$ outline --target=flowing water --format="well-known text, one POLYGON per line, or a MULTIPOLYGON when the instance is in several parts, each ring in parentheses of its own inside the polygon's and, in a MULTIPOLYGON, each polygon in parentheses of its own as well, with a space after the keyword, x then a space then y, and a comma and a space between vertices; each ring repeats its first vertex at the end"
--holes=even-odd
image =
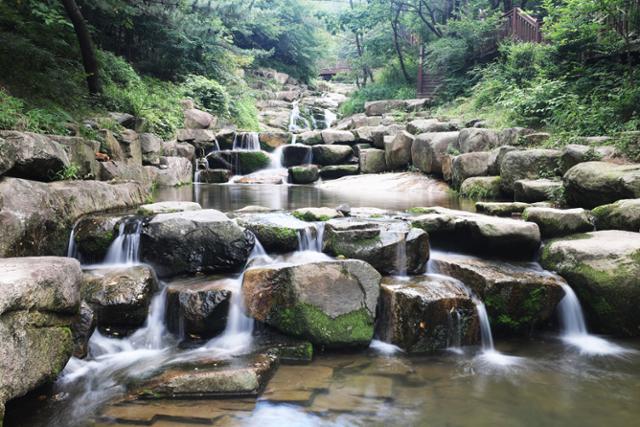
POLYGON ((261 149, 259 139, 259 134, 256 132, 243 132, 241 133, 236 133, 234 137, 232 148, 233 150, 248 151, 260 151, 261 149))
POLYGON ((104 260, 104 265, 134 265, 139 263, 140 249, 140 239, 142 228, 142 219, 138 217, 129 217, 120 222, 117 236, 110 246, 104 260))

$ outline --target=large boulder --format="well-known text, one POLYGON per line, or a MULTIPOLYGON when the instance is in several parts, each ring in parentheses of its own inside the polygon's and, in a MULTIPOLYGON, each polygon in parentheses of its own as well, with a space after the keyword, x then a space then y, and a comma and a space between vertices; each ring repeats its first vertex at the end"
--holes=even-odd
POLYGON ((513 186, 514 192, 514 200, 519 202, 532 203, 552 200, 562 193, 563 185, 562 181, 558 180, 542 179, 530 180, 524 179, 515 181, 513 186))
POLYGON ((564 295, 561 285, 565 283, 561 277, 533 267, 526 263, 516 264, 449 255, 431 260, 436 269, 443 274, 451 276, 459 280, 484 302, 494 331, 499 334, 530 334, 536 329, 546 324, 553 317, 557 305, 564 295))
POLYGON ((374 321, 379 294, 381 277, 375 269, 365 262, 358 260, 320 262, 289 266, 277 266, 250 268, 244 274, 242 290, 247 315, 278 329, 288 335, 304 338, 317 345, 335 348, 346 347, 367 346, 373 337, 374 331, 374 321))
POLYGON ((163 154, 162 150, 163 146, 163 142, 161 138, 154 134, 150 133, 143 133, 139 135, 142 155, 142 163, 148 165, 160 165, 160 156, 163 154))
POLYGON ((446 132, 456 131, 459 129, 459 125, 454 122, 444 122, 437 119, 417 119, 412 121, 407 124, 406 128, 409 133, 416 135, 425 133, 446 132))
POLYGON ((368 148, 364 149, 360 149, 358 153, 359 161, 359 165, 360 173, 364 174, 373 173, 379 173, 383 172, 387 170, 385 151, 380 149, 372 148, 368 148))
POLYGON ((314 163, 323 166, 340 164, 344 163, 353 155, 353 151, 351 147, 346 145, 317 145, 312 147, 312 158, 314 163))
POLYGON ((335 165, 325 166, 320 169, 320 177, 325 180, 336 179, 350 175, 357 175, 359 172, 359 164, 345 164, 343 165, 335 165))
POLYGON ((316 182, 320 177, 319 173, 319 169, 317 165, 301 165, 299 166, 293 166, 288 169, 289 182, 295 184, 310 184, 316 182))
POLYGON ((99 214, 86 216, 79 220, 74 227, 72 244, 76 247, 73 255, 86 264, 98 263, 102 261, 107 253, 110 246, 116 236, 117 225, 121 218, 120 216, 99 214))
POLYGON ((282 151, 282 166, 287 167, 301 165, 311 163, 312 157, 312 148, 309 146, 301 144, 292 144, 284 147, 282 151))
MULTIPOLYGON (((271 163, 271 159, 268 154, 262 151, 229 150, 231 151, 222 151, 218 153, 225 161, 232 165, 232 170, 235 174, 244 175, 250 174, 262 169, 267 168, 271 163)), ((288 149, 291 146, 287 146, 288 149)))
POLYGON ((412 158, 411 155, 414 136, 407 132, 404 131, 397 134, 392 141, 384 144, 386 164, 389 169, 392 170, 406 169, 411 163, 412 158))
POLYGON ((103 181, 129 181, 146 182, 150 181, 150 175, 145 170, 141 164, 137 164, 129 161, 112 161, 99 162, 99 167, 100 169, 98 178, 103 181))
POLYGON ((239 216, 236 221, 239 225, 251 231, 262 245, 266 251, 270 252, 281 253, 293 252, 299 249, 301 238, 310 226, 305 222, 292 216, 284 214, 268 214, 264 215, 256 214, 239 216))
POLYGON ((335 209, 324 207, 318 208, 301 208, 296 210, 292 213, 294 217, 303 221, 313 222, 320 221, 326 221, 343 216, 342 213, 335 209))
POLYGON ((120 145, 125 160, 133 164, 138 165, 142 165, 142 156, 141 141, 138 133, 130 129, 126 129, 115 135, 117 140, 120 145))
POLYGON ((196 156, 195 155, 196 148, 192 145, 188 143, 182 143, 174 141, 167 141, 162 143, 162 147, 161 151, 162 155, 169 157, 184 157, 190 160, 190 161, 194 161, 196 156))
POLYGON ((329 129, 321 131, 321 137, 324 144, 352 144, 356 141, 355 137, 353 133, 349 131, 329 129))
POLYGON ((490 151, 489 166, 489 175, 500 175, 500 166, 505 155, 509 152, 518 150, 519 149, 513 146, 505 145, 496 148, 490 151))
POLYGON ((207 272, 211 273, 239 271, 244 266, 254 246, 253 234, 237 225, 221 212, 210 209, 156 215, 144 226, 141 237, 142 259, 154 266, 159 276, 169 276, 186 273, 207 272))
POLYGON ((15 164, 16 158, 16 150, 12 143, 6 141, 4 138, 0 137, 0 176, 4 175, 8 170, 12 169, 15 164))
POLYGON ((161 157, 160 159, 161 167, 156 169, 156 173, 154 177, 154 182, 160 187, 171 187, 183 185, 192 183, 193 177, 193 167, 191 161, 183 157, 161 157))
POLYGON ((158 283, 154 271, 149 266, 142 265, 137 266, 118 268, 100 268, 88 270, 84 275, 84 282, 82 288, 82 296, 96 315, 97 326, 104 331, 119 333, 132 331, 142 326, 147 318, 152 295, 158 288, 158 283))
POLYGON ((66 181, 47 184, 34 181, 5 177, 0 182, 0 243, 0 256, 59 255, 66 254, 69 237, 69 230, 80 217, 87 214, 107 210, 132 208, 142 203, 148 195, 148 189, 141 184, 132 182, 122 183, 108 183, 96 181, 66 181))
POLYGON ((411 218, 413 226, 420 228, 428 232, 431 240, 441 245, 453 247, 459 250, 466 250, 481 255, 501 255, 507 257, 519 259, 531 259, 537 252, 541 241, 539 228, 536 224, 508 218, 503 218, 477 214, 437 207, 432 208, 419 208, 420 215, 411 218))
POLYGON ((365 109, 365 114, 368 116, 381 116, 386 113, 392 112, 394 110, 400 110, 405 108, 405 102, 402 100, 382 100, 376 101, 366 102, 364 107, 365 109))
POLYGON ((176 137, 178 143, 187 143, 193 146, 198 151, 197 155, 203 155, 207 152, 215 148, 218 144, 215 133, 211 130, 205 129, 178 129, 176 137))
POLYGON ((640 199, 628 199, 624 200, 620 200, 614 203, 596 207, 591 212, 595 219, 596 228, 600 230, 615 229, 633 231, 640 231, 640 199))
POLYGON ((53 381, 72 355, 73 347, 73 340, 70 327, 77 312, 80 301, 80 287, 82 280, 80 265, 75 259, 50 257, 28 257, 24 258, 0 258, 0 343, 0 425, 2 421, 5 401, 22 396, 42 385, 53 381))
POLYGON ((548 178, 559 175, 560 171, 559 167, 561 152, 557 150, 545 149, 533 149, 531 150, 523 150, 511 151, 505 154, 500 167, 500 175, 502 179, 502 183, 503 191, 509 194, 513 194, 515 181, 526 179, 532 180, 542 178, 548 178))
POLYGON ((420 229, 414 228, 403 222, 368 221, 356 219, 337 219, 326 222, 323 240, 323 251, 331 255, 359 259, 366 261, 383 274, 419 274, 424 272, 426 263, 429 258, 429 239, 427 233, 420 229))
POLYGON ((95 156, 100 150, 100 142, 93 140, 88 140, 81 137, 77 137, 53 135, 47 135, 54 141, 60 144, 67 153, 70 163, 77 167, 77 177, 84 179, 97 179, 99 172, 99 166, 95 156))
POLYGON ((499 146, 500 145, 499 132, 491 129, 475 128, 465 128, 460 131, 458 141, 456 148, 462 153, 467 153, 483 151, 489 151, 499 146))
POLYGON ((500 185, 501 179, 499 176, 491 176, 487 177, 471 177, 463 181, 459 191, 461 196, 476 200, 487 199, 498 199, 503 196, 500 185))
POLYGON ((527 208, 533 206, 532 204, 517 202, 476 202, 475 206, 478 213, 482 213, 487 215, 511 217, 511 216, 520 214, 527 208))
POLYGON ((296 141, 301 144, 313 146, 313 145, 324 144, 322 137, 321 132, 316 130, 306 131, 296 136, 296 141))
POLYGON ((454 347, 477 344, 479 335, 479 324, 476 307, 468 293, 456 280, 439 276, 416 276, 408 280, 398 280, 392 277, 385 277, 382 282, 380 304, 376 326, 377 335, 381 340, 395 345, 410 353, 424 353, 454 347))
POLYGON ((610 230, 586 233, 552 241, 545 246, 540 261, 545 268, 556 271, 566 279, 575 291, 586 313, 590 329, 603 333, 619 336, 640 336, 640 312, 637 308, 640 304, 640 233, 610 230))
POLYGON ((594 230, 593 220, 589 212, 580 208, 563 210, 559 209, 540 207, 527 207, 522 214, 522 219, 528 221, 536 223, 540 229, 541 234, 543 238, 547 238, 556 237, 590 231, 594 230))
POLYGON ((169 331, 183 338, 189 337, 210 338, 224 331, 227 323, 231 297, 232 279, 207 281, 198 278, 194 280, 187 280, 172 283, 167 286, 166 315, 166 323, 169 331))
POLYGON ((217 121, 214 116, 207 112, 194 108, 193 109, 193 105, 186 105, 192 108, 185 108, 183 112, 184 114, 184 127, 187 129, 206 129, 215 127, 217 121))
POLYGON ((4 140, 3 145, 9 145, 13 148, 5 148, 2 153, 13 157, 3 161, 8 165, 13 163, 12 167, 4 173, 9 176, 47 182, 58 180, 63 172, 71 163, 68 155, 63 146, 44 135, 29 132, 7 131, 0 131, 0 135, 4 140))
POLYGON ((439 132, 437 133, 424 133, 417 135, 412 144, 411 156, 413 165, 423 172, 430 174, 442 174, 442 158, 447 152, 449 148, 455 146, 459 136, 459 132, 439 132))
POLYGON ((199 210, 202 209, 199 203, 192 202, 172 201, 167 201, 163 202, 159 202, 143 205, 139 207, 137 213, 144 216, 153 216, 158 214, 179 212, 199 210))
POLYGON ((217 184, 221 183, 225 183, 229 181, 231 174, 228 169, 204 169, 196 172, 195 177, 195 181, 199 183, 217 184))
POLYGON ((473 152, 459 155, 453 158, 451 166, 451 180, 454 188, 460 188, 461 184, 468 178, 488 175, 490 152, 473 152))
POLYGON ((605 161, 614 158, 617 154, 614 146, 602 146, 596 147, 578 144, 569 144, 562 149, 561 164, 562 173, 565 173, 572 167, 580 163, 592 161, 605 161))
POLYGON ((588 208, 593 208, 597 206, 612 203, 621 199, 640 198, 640 164, 629 164, 621 165, 604 162, 585 162, 577 165, 568 170, 564 176, 565 194, 567 201, 572 205, 588 208))

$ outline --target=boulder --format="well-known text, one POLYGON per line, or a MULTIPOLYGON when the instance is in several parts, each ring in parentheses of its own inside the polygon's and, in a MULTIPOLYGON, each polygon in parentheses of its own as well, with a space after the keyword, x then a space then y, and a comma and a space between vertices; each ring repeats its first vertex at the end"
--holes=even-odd
POLYGON ((184 127, 187 129, 207 129, 215 127, 217 120, 211 114, 201 110, 194 108, 188 108, 183 111, 184 115, 184 127))
POLYGON ((87 270, 84 275, 84 282, 82 286, 82 297, 95 313, 97 326, 102 330, 116 333, 132 331, 144 325, 148 315, 150 302, 154 293, 158 288, 158 283, 154 271, 148 266, 140 265, 131 267, 115 268, 100 268, 87 270))
POLYGON ((379 293, 381 277, 375 269, 365 262, 358 260, 345 260, 310 263, 290 266, 274 266, 251 268, 245 271, 242 287, 243 297, 247 314, 259 321, 274 327, 287 335, 304 338, 316 345, 334 348, 367 346, 373 337, 374 329, 374 321, 379 293))
POLYGON ((565 196, 569 204, 586 208, 592 208, 602 205, 612 203, 621 199, 631 199, 640 197, 640 164, 631 164, 621 165, 604 162, 585 162, 577 165, 568 170, 563 179, 565 187, 565 196))
MULTIPOLYGON (((139 135, 142 155, 142 163, 146 165, 160 165, 160 156, 163 155, 163 143, 162 139, 156 135, 151 133, 143 133, 139 135)), ((164 155, 169 156, 169 154, 164 154, 164 155)))
POLYGON ((596 147, 578 144, 569 144, 562 149, 561 164, 561 169, 562 173, 566 173, 570 168, 580 163, 592 161, 604 161, 609 160, 615 157, 617 153, 615 147, 611 146, 604 146, 596 147))
POLYGON ((359 164, 346 164, 344 165, 335 165, 325 166, 320 169, 320 177, 325 180, 336 179, 350 175, 357 175, 359 172, 359 164))
POLYGON ((356 139, 353 133, 349 131, 329 129, 321 131, 321 137, 324 144, 350 144, 355 143, 356 139))
POLYGON ((96 181, 64 181, 47 184, 34 181, 5 177, 0 182, 0 242, 0 256, 66 255, 69 238, 69 231, 77 220, 83 215, 106 210, 131 208, 143 203, 148 194, 148 188, 136 182, 118 183, 108 183, 96 181))
POLYGON ((191 211, 157 215, 144 226, 141 237, 142 259, 153 265, 159 276, 169 276, 187 273, 205 272, 210 273, 241 271, 254 246, 253 234, 237 225, 221 212, 209 209, 191 211))
POLYGON ((368 143, 357 143, 352 146, 353 152, 355 157, 359 158, 360 156, 360 151, 362 150, 375 148, 370 144, 368 143))
POLYGON ((456 148, 462 153, 466 153, 490 151, 500 145, 499 132, 491 129, 477 128, 465 128, 460 131, 458 141, 456 148))
POLYGON ((490 319, 492 329, 495 333, 507 335, 513 334, 528 335, 549 322, 555 313, 556 307, 564 295, 562 286, 565 282, 562 278, 549 272, 532 267, 528 263, 516 264, 452 255, 432 260, 435 268, 443 274, 451 276, 459 280, 484 302, 490 319))
POLYGON ((387 170, 386 160, 385 155, 385 151, 380 149, 372 148, 368 148, 364 149, 359 149, 359 167, 360 173, 364 174, 373 173, 381 173, 387 170))
POLYGON ((306 131, 296 136, 296 141, 301 144, 313 146, 313 145, 324 144, 322 137, 321 132, 316 130, 306 131))
POLYGON ((295 184, 310 184, 318 181, 319 177, 319 170, 317 165, 303 165, 299 166, 293 166, 288 169, 289 182, 295 184))
POLYGON ((442 175, 442 159, 450 147, 454 147, 457 142, 459 136, 459 132, 440 132, 436 133, 424 133, 417 135, 413 142, 411 150, 412 164, 421 171, 428 174, 433 174, 442 175))
POLYGON ((134 116, 128 113, 116 112, 109 112, 108 117, 116 123, 126 128, 133 129, 137 126, 139 120, 134 116))
POLYGON ((0 137, 0 176, 4 175, 8 171, 14 167, 16 159, 16 150, 14 146, 3 138, 0 137))
POLYGON ((199 170, 196 174, 196 182, 203 183, 215 184, 220 183, 225 183, 229 181, 231 175, 229 170, 225 169, 207 169, 203 170, 199 170))
POLYGON ((23 258, 0 258, 0 351, 0 425, 4 411, 4 405, 6 401, 22 396, 44 384, 53 382, 58 374, 65 366, 73 352, 73 340, 70 327, 74 317, 77 313, 80 300, 79 290, 82 279, 82 273, 78 261, 70 258, 44 257, 27 257, 23 258))
POLYGON ((426 133, 447 132, 456 131, 459 129, 459 125, 454 122, 443 122, 436 119, 418 119, 412 121, 407 124, 406 129, 410 134, 416 135, 426 133))
POLYGON ((614 203, 596 207, 591 212, 595 219, 596 229, 603 230, 612 229, 634 231, 640 231, 640 199, 628 199, 624 200, 620 200, 614 203))
POLYGON ((524 144, 527 146, 538 146, 549 140, 551 138, 551 134, 544 132, 537 132, 529 134, 523 136, 524 144))
POLYGON ((540 231, 536 224, 508 218, 502 218, 437 207, 432 208, 419 208, 420 215, 411 218, 413 226, 428 231, 431 241, 441 245, 469 251, 481 255, 498 255, 518 259, 531 259, 537 252, 540 245, 540 231))
POLYGON ((71 163, 68 155, 63 146, 44 135, 29 132, 7 131, 0 131, 0 135, 4 140, 3 146, 12 146, 3 150, 3 154, 12 155, 12 159, 3 160, 7 166, 12 163, 12 167, 4 172, 5 175, 20 178, 46 182, 57 180, 63 172, 71 163))
POLYGON ((531 129, 519 127, 514 127, 512 128, 505 128, 498 132, 498 139, 499 145, 522 145, 523 141, 526 143, 526 137, 535 132, 531 129))
POLYGON ((142 165, 142 152, 139 134, 133 130, 129 129, 125 129, 125 130, 115 135, 117 140, 120 145, 125 160, 134 165, 142 165))
POLYGON ((204 282, 199 278, 197 283, 188 280, 172 283, 167 286, 166 317, 167 330, 183 338, 189 337, 203 339, 214 337, 224 331, 227 323, 231 297, 230 283, 232 279, 219 280, 204 282))
POLYGON ((493 176, 489 177, 471 177, 464 180, 460 188, 460 195, 474 200, 489 199, 499 199, 502 195, 500 186, 501 178, 498 176, 493 176))
POLYGON ((211 130, 205 129, 178 129, 176 137, 178 142, 187 143, 194 146, 198 152, 198 156, 205 154, 218 146, 218 144, 215 133, 211 130))
POLYGON ((144 216, 153 216, 159 214, 181 212, 198 210, 202 209, 200 204, 194 202, 172 201, 167 201, 165 202, 159 202, 140 206, 137 213, 144 216))
POLYGON ((185 157, 191 161, 195 161, 195 147, 188 143, 180 143, 174 141, 162 142, 162 155, 169 157, 185 157))
POLYGON ((270 132, 259 132, 259 140, 261 145, 270 150, 275 149, 283 145, 290 143, 291 139, 291 133, 282 131, 277 132, 274 131, 270 132))
MULTIPOLYGON (((268 154, 262 151, 229 150, 231 151, 222 151, 218 153, 225 161, 232 165, 232 171, 236 174, 241 175, 245 175, 253 173, 259 170, 267 168, 271 163, 271 159, 268 154)), ((211 164, 212 155, 210 158, 210 164, 213 168, 217 168, 211 164)), ((293 146, 286 146, 287 149, 293 146)))
POLYGON ((441 157, 442 175, 443 178, 446 182, 451 183, 453 178, 453 161, 456 156, 450 155, 451 154, 446 154, 441 157))
POLYGON ((411 152, 414 136, 405 131, 397 134, 391 142, 384 144, 386 165, 387 165, 388 169, 393 170, 406 169, 412 162, 411 152))
POLYGON ((320 221, 325 221, 344 216, 340 212, 335 209, 324 207, 318 208, 303 208, 293 211, 293 216, 303 221, 311 222, 320 221))
POLYGON ((312 149, 310 146, 299 144, 292 144, 284 147, 282 151, 282 166, 287 167, 307 164, 311 163, 312 157, 312 149))
POLYGON ((555 271, 564 277, 575 291, 586 314, 589 326, 593 331, 620 336, 632 336, 636 337, 640 335, 640 312, 638 308, 640 301, 640 233, 609 230, 575 235, 549 242, 544 248, 540 261, 544 268, 555 271))
POLYGON ((352 131, 357 141, 372 144, 378 148, 384 148, 379 145, 380 141, 388 134, 388 129, 384 126, 380 125, 378 126, 362 126, 357 128, 352 131))
POLYGON ((439 276, 415 276, 407 281, 385 276, 382 282, 380 304, 376 326, 377 335, 380 340, 391 343, 410 353, 421 353, 432 352, 437 350, 477 344, 479 335, 479 324, 475 304, 466 291, 456 280, 439 276))
POLYGON ((515 181, 513 186, 514 190, 514 199, 519 202, 532 203, 552 200, 558 197, 562 192, 563 186, 562 181, 558 180, 542 179, 532 180, 525 179, 515 181))
POLYGON ((507 146, 501 146, 490 151, 489 164, 489 175, 500 175, 500 166, 505 155, 509 152, 518 150, 519 149, 513 146, 505 145, 507 146))
POLYGON ((559 209, 540 207, 528 207, 522 212, 522 220, 533 222, 537 224, 543 238, 550 238, 591 231, 594 229, 593 220, 589 212, 580 208, 563 210, 559 209))
POLYGON ((517 202, 477 202, 475 205, 477 212, 489 215, 496 216, 503 216, 510 217, 515 214, 520 214, 527 208, 533 206, 533 205, 527 203, 517 202))
POLYGON ((170 187, 179 186, 192 183, 193 177, 193 167, 191 161, 183 157, 160 157, 161 167, 156 170, 154 182, 160 187, 170 187))
POLYGON ((368 116, 381 116, 386 113, 392 112, 394 110, 400 110, 404 109, 406 105, 403 100, 385 100, 366 102, 364 107, 365 109, 365 114, 368 116))
POLYGON ((314 163, 322 166, 342 164, 348 160, 353 154, 351 147, 344 145, 317 145, 312 147, 312 158, 314 163))
POLYGON ((550 178, 559 174, 559 165, 561 152, 557 150, 543 149, 534 149, 530 150, 521 150, 511 151, 505 154, 500 167, 500 175, 502 179, 502 188, 505 193, 510 194, 514 193, 514 185, 516 181, 524 179, 533 180, 541 178, 550 178))
POLYGON ((113 132, 109 130, 105 129, 100 129, 99 134, 101 135, 103 143, 101 144, 105 150, 111 160, 120 161, 125 160, 125 156, 121 147, 113 132))
POLYGON ((86 264, 98 263, 104 260, 109 248, 116 236, 117 225, 121 218, 120 216, 99 214, 95 215, 86 216, 79 220, 74 227, 73 236, 73 243, 75 246, 75 256, 86 264))
POLYGON ((103 181, 135 181, 143 183, 147 183, 150 181, 150 177, 145 170, 142 165, 127 161, 106 161, 104 162, 99 162, 99 166, 100 170, 99 175, 99 179, 103 181))
MULTIPOLYGON (((465 180, 472 177, 483 176, 487 176, 488 174, 490 152, 471 152, 453 157, 451 165, 451 183, 454 188, 458 189, 465 180)), ((444 164, 443 166, 443 175, 444 173, 444 164)))
POLYGON ((323 251, 333 256, 342 256, 366 261, 382 274, 419 274, 425 271, 426 263, 429 258, 429 237, 423 230, 410 227, 407 223, 396 221, 392 222, 368 221, 357 219, 335 219, 326 222, 323 239, 323 251))
POLYGON ((251 215, 244 215, 237 218, 236 222, 241 226, 251 231, 262 245, 267 252, 272 253, 284 253, 293 252, 300 249, 300 242, 303 235, 310 228, 309 224, 293 216, 282 214, 255 214, 251 215))
POLYGON ((384 149, 384 144, 385 140, 393 141, 393 139, 396 135, 405 131, 404 126, 400 125, 392 124, 394 125, 382 125, 371 128, 370 127, 368 132, 361 132, 358 134, 362 137, 367 135, 370 140, 369 142, 376 148, 384 149))
POLYGON ((76 316, 71 325, 71 330, 73 338, 73 356, 81 359, 87 356, 89 348, 89 341, 96 327, 96 321, 95 314, 89 305, 85 301, 81 301, 78 314, 76 316))
POLYGON ((93 140, 88 140, 81 137, 77 137, 53 135, 48 135, 52 140, 60 144, 67 153, 70 163, 77 168, 77 177, 83 179, 97 179, 99 172, 99 165, 96 159, 96 155, 100 150, 100 142, 93 140))

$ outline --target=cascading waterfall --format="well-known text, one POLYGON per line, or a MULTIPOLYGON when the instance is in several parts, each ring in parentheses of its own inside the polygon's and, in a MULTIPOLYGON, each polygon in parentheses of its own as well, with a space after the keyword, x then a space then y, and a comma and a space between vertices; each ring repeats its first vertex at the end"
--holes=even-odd
POLYGON ((110 246, 105 258, 104 264, 109 265, 134 265, 139 263, 140 239, 142 228, 142 219, 138 217, 129 217, 120 222, 117 236, 110 246))
POLYGON ((285 144, 278 146, 273 152, 269 154, 270 158, 271 158, 270 169, 283 169, 282 160, 283 151, 286 146, 285 144))
POLYGON ((462 353, 461 347, 462 345, 462 319, 459 310, 453 307, 447 314, 448 321, 447 342, 447 348, 452 351, 458 353, 462 353))
POLYGON ((312 227, 307 227, 303 230, 298 233, 298 251, 305 251, 322 252, 322 243, 324 232, 324 222, 315 222, 312 227))
POLYGON ((336 114, 331 111, 328 109, 324 109, 324 120, 325 128, 330 128, 337 118, 336 114))
POLYGON ((624 348, 599 337, 589 334, 587 329, 586 324, 581 306, 576 294, 568 284, 561 284, 564 291, 565 295, 558 305, 558 311, 561 329, 562 330, 561 339, 566 343, 577 348, 582 354, 597 355, 612 355, 619 354, 629 351, 624 348))
POLYGON ((236 133, 233 142, 232 149, 239 151, 261 151, 259 139, 259 134, 256 132, 245 132, 243 133, 236 133))
POLYGON ((80 260, 78 251, 77 246, 75 240, 76 228, 77 222, 73 227, 70 236, 68 244, 67 255, 67 257, 74 258, 80 260))
POLYGON ((396 257, 395 262, 396 276, 403 279, 408 279, 407 272, 407 265, 406 242, 406 233, 400 231, 400 236, 401 240, 396 247, 396 257))

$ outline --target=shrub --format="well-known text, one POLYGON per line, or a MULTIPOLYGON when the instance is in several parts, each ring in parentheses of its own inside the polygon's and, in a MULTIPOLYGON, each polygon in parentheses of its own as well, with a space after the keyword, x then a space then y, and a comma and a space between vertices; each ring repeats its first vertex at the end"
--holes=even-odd
POLYGON ((184 82, 185 95, 193 99, 199 105, 205 109, 221 117, 227 117, 229 114, 229 97, 224 87, 216 81, 203 76, 193 75, 189 75, 184 82))

